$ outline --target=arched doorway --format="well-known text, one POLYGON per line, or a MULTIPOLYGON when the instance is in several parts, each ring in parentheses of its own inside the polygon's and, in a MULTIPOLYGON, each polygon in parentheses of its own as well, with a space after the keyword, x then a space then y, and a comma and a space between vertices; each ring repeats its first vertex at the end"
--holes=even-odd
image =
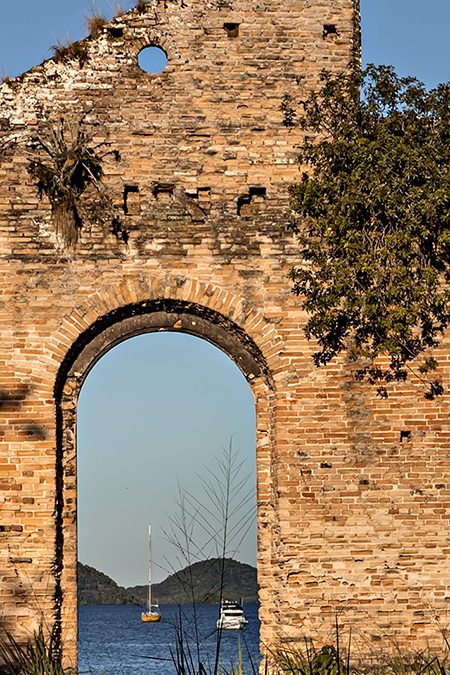
POLYGON ((81 388, 89 372, 104 354, 123 341, 144 333, 167 331, 183 332, 208 341, 220 349, 236 363, 251 387, 256 409, 256 446, 258 485, 257 502, 258 531, 267 526, 270 515, 270 485, 268 478, 271 472, 271 414, 270 400, 273 390, 273 383, 263 355, 253 340, 236 324, 220 313, 193 303, 165 299, 144 302, 119 308, 105 315, 80 335, 67 354, 57 380, 55 391, 57 406, 57 490, 56 511, 57 533, 55 570, 57 583, 55 596, 56 616, 60 622, 65 650, 76 653, 77 628, 76 605, 77 526, 76 441, 77 403, 81 388))
MULTIPOLYGON (((82 386, 77 408, 78 602, 88 603, 79 608, 78 652, 80 672, 126 669, 126 664, 136 669, 140 662, 144 670, 162 666, 160 662, 153 664, 151 659, 164 652, 160 640, 170 642, 170 633, 179 616, 176 606, 164 604, 167 598, 157 584, 170 577, 170 589, 183 569, 194 571, 191 585, 184 579, 171 602, 179 602, 190 616, 193 591, 197 595, 198 633, 207 639, 217 618, 217 605, 220 588, 220 560, 224 565, 230 585, 232 579, 240 579, 241 589, 232 596, 243 597, 251 627, 246 632, 247 643, 257 654, 259 634, 249 579, 256 562, 255 409, 251 388, 238 367, 224 352, 202 338, 174 331, 144 333, 121 342, 97 361, 82 386), (106 607, 102 604, 132 602, 134 597, 144 603, 147 572, 147 528, 152 525, 152 566, 153 598, 160 600, 164 635, 140 625, 140 608, 135 606, 106 607), (105 574, 123 588, 108 590, 108 581, 95 571, 105 574), (120 626, 118 637, 114 639, 115 626, 120 626)), ((183 621, 185 642, 195 642, 194 633, 183 621)), ((220 651, 234 647, 228 635, 220 651)), ((213 635, 207 648, 215 648, 213 635)), ((171 636, 175 648, 176 635, 171 636)))

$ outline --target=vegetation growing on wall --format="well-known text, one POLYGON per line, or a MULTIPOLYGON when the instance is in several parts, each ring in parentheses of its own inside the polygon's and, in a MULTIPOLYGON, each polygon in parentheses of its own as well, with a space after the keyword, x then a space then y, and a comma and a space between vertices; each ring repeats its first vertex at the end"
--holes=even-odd
POLYGON ((76 41, 74 42, 69 40, 66 44, 58 43, 52 46, 55 61, 64 63, 70 61, 78 61, 80 68, 84 66, 88 58, 88 49, 86 43, 83 41, 76 41))
POLYGON ((86 22, 87 26, 90 36, 94 38, 98 37, 101 33, 103 28, 107 22, 107 18, 102 15, 96 11, 91 14, 93 15, 88 17, 86 22))
POLYGON ((51 204, 53 221, 65 245, 69 246, 76 243, 82 224, 79 202, 81 196, 89 185, 96 185, 103 175, 102 159, 92 144, 92 140, 86 133, 81 123, 70 125, 62 119, 57 124, 49 126, 34 137, 31 144, 35 153, 28 166, 29 173, 35 179, 40 197, 45 193, 51 204))
POLYGON ((143 13, 146 11, 147 5, 147 0, 137 0, 135 7, 135 8, 139 13, 143 13))
MULTIPOLYGON (((316 365, 325 364, 345 350, 360 363, 357 376, 377 384, 380 396, 386 396, 388 382, 405 380, 413 370, 421 380, 426 398, 432 398, 443 391, 440 379, 432 374, 438 365, 430 352, 438 343, 450 320, 450 107, 450 84, 441 85, 429 93, 415 78, 399 78, 392 68, 369 66, 363 73, 333 75, 322 73, 322 89, 305 100, 300 123, 306 134, 299 157, 304 169, 300 182, 291 189, 293 215, 292 229, 297 233, 302 262, 290 272, 294 290, 309 314, 305 335, 318 341, 319 349, 314 356, 316 365)), ((291 126, 296 118, 290 101, 284 102, 285 125, 291 126)))
POLYGON ((14 140, 10 138, 0 138, 0 160, 14 144, 14 140))
MULTIPOLYGON (((30 144, 32 155, 29 162, 28 171, 35 181, 40 196, 46 195, 50 201, 53 221, 57 232, 65 246, 73 246, 77 242, 87 208, 83 205, 82 196, 90 186, 97 191, 97 199, 90 207, 88 215, 93 222, 103 222, 108 221, 115 236, 127 242, 127 234, 114 211, 112 202, 105 189, 101 180, 103 175, 102 161, 104 156, 110 152, 99 153, 101 145, 94 145, 92 136, 87 133, 82 120, 74 124, 70 124, 61 119, 55 124, 49 124, 33 137, 30 144)), ((113 153, 118 159, 119 153, 113 153)))

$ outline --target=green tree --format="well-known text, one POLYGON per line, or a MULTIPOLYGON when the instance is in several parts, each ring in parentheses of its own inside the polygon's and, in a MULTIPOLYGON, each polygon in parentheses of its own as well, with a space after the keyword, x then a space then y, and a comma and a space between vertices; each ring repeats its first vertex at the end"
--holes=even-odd
POLYGON ((290 99, 285 99, 282 108, 287 126, 292 126, 297 114, 305 135, 300 154, 300 162, 304 170, 300 182, 291 188, 293 216, 291 226, 298 236, 301 261, 291 272, 293 287, 309 317, 306 326, 306 336, 317 340, 320 349, 313 355, 316 365, 326 364, 344 350, 359 363, 358 376, 377 384, 380 396, 387 396, 386 384, 395 380, 405 380, 413 370, 426 385, 425 396, 431 398, 442 393, 442 384, 434 372, 437 363, 431 354, 449 323, 450 237, 450 84, 443 84, 428 92, 417 79, 398 77, 390 66, 370 66, 360 73, 322 74, 322 88, 302 102, 302 114, 296 112, 290 99))

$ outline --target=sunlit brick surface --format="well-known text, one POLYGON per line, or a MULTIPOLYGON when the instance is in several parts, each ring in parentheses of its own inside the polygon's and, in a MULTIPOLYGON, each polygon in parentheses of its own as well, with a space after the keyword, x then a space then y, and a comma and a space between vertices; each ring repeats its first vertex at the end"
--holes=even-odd
MULTIPOLYGON (((60 622, 67 663, 76 661, 76 399, 86 371, 105 349, 135 332, 160 329, 185 330, 211 340, 238 362, 253 388, 257 410, 258 560, 263 644, 293 644, 307 636, 329 638, 337 611, 344 631, 351 625, 368 650, 397 641, 416 648, 437 637, 437 622, 445 626, 450 590, 448 555, 450 549, 449 418, 448 395, 431 403, 424 400, 420 382, 413 377, 382 401, 370 387, 354 381, 344 359, 320 370, 311 365, 314 346, 305 340, 299 301, 289 292, 288 269, 299 260, 295 240, 288 230, 288 186, 300 176, 295 154, 300 132, 284 125, 280 106, 286 93, 296 102, 317 83, 321 69, 344 69, 358 53, 353 0, 180 0, 154 1, 143 14, 133 11, 109 24, 98 38, 87 40, 87 61, 49 61, 1 87, 0 228, 1 275, 0 412, 0 590, 1 626, 21 636, 41 619, 60 622), (56 124, 61 117, 71 124, 83 118, 96 143, 105 142, 103 188, 114 205, 121 228, 116 238, 111 223, 101 224, 86 216, 76 248, 66 250, 56 234, 47 197, 40 198, 27 169, 30 154, 29 139, 45 125, 56 124), (143 73, 137 65, 138 51, 148 43, 163 46, 169 63, 160 76, 143 73)), ((448 339, 439 354, 441 377, 449 383, 448 339)), ((90 189, 91 204, 98 200, 98 192, 90 189)))

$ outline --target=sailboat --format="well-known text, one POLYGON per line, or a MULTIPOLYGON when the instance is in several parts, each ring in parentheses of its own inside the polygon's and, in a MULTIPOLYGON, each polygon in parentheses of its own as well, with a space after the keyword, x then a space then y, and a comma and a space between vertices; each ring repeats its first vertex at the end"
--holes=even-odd
POLYGON ((151 589, 152 584, 151 579, 152 564, 151 553, 151 527, 149 524, 148 539, 148 585, 147 606, 147 610, 141 613, 141 622, 158 622, 162 619, 159 611, 159 606, 156 602, 152 604, 151 589))

